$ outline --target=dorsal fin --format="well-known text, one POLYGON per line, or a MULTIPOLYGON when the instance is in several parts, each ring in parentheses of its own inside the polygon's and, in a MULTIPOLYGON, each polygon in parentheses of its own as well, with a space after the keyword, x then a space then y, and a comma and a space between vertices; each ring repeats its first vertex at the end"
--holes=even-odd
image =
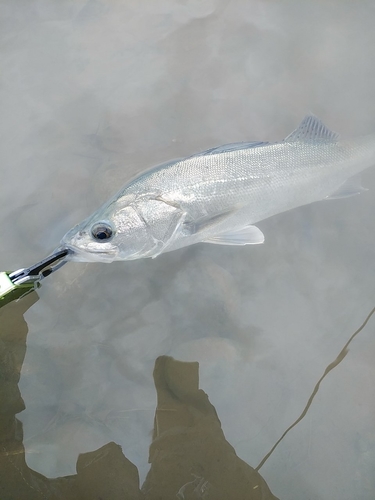
POLYGON ((329 129, 324 125, 322 121, 313 115, 307 115, 296 129, 284 139, 284 142, 296 142, 300 141, 304 142, 309 141, 317 141, 335 142, 339 139, 339 135, 329 129))
POLYGON ((254 142, 240 142, 227 144, 212 148, 196 154, 192 155, 192 157, 211 155, 229 152, 239 150, 260 147, 269 144, 268 142, 252 141, 254 142))

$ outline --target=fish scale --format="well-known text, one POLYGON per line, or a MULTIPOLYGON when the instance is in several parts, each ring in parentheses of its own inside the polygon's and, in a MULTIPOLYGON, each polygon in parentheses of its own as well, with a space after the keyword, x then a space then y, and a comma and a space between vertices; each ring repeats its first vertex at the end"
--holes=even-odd
POLYGON ((170 161, 145 172, 132 180, 92 215, 69 231, 62 240, 62 247, 70 250, 69 258, 78 261, 97 261, 130 260, 147 257, 155 257, 163 253, 200 242, 228 245, 243 245, 264 243, 264 234, 254 224, 273 215, 323 199, 345 197, 364 191, 355 175, 375 163, 375 136, 369 136, 342 142, 336 133, 332 132, 316 116, 308 115, 301 123, 285 140, 278 143, 257 142, 229 144, 205 151, 181 160, 170 161))

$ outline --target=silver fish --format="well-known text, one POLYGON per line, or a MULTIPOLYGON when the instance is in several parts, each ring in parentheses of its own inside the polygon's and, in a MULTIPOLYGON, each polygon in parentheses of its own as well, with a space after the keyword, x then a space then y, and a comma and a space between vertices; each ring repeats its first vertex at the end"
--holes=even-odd
POLYGON ((69 231, 62 240, 62 247, 70 249, 70 260, 111 262, 115 260, 129 260, 157 256, 163 253, 200 242, 228 245, 261 244, 264 240, 264 234, 253 224, 276 214, 323 199, 346 197, 363 191, 355 175, 375 163, 375 136, 368 136, 342 142, 336 133, 332 132, 315 116, 310 115, 305 117, 297 129, 279 143, 256 142, 228 144, 179 160, 170 161, 140 175, 126 185, 122 190, 84 221, 69 231))

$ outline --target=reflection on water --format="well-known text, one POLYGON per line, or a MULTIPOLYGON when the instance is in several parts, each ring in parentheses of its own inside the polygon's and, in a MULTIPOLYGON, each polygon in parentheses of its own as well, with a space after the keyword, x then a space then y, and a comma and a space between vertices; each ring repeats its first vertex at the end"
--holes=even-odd
POLYGON ((321 384, 324 379, 329 373, 329 372, 335 368, 341 363, 348 353, 348 349, 351 343, 354 339, 365 327, 375 311, 375 306, 368 315, 365 320, 359 328, 351 335, 349 339, 339 353, 335 360, 328 365, 323 374, 318 381, 315 386, 309 398, 307 403, 299 417, 289 426, 272 448, 268 454, 264 457, 260 463, 256 468, 256 471, 260 469, 272 454, 276 448, 279 444, 286 436, 306 415, 313 401, 319 390, 321 384))
MULTIPOLYGON (((234 449, 225 438, 215 407, 211 404, 206 393, 199 388, 199 362, 181 362, 167 356, 161 356, 156 359, 154 370, 154 382, 157 394, 157 406, 154 419, 154 427, 149 454, 150 469, 141 488, 137 468, 123 453, 121 447, 113 442, 109 442, 97 450, 80 454, 75 468, 78 474, 49 480, 26 465, 22 425, 15 415, 23 411, 25 406, 18 388, 18 384, 25 354, 28 329, 23 317, 25 311, 39 299, 35 292, 20 301, 6 306, 0 310, 0 387, 1 401, 0 424, 0 500, 15 498, 19 500, 36 499, 130 499, 222 499, 276 499, 263 478, 258 472, 286 436, 306 415, 325 377, 343 361, 354 338, 362 331, 375 311, 374 307, 361 326, 351 336, 333 362, 329 364, 314 388, 302 413, 284 433, 255 469, 239 458, 234 449)), ((359 481, 360 489, 369 490, 368 485, 359 481)))
POLYGON ((142 489, 148 499, 168 498, 191 499, 195 498, 212 499, 275 499, 263 478, 256 471, 237 456, 233 447, 227 442, 221 428, 221 424, 214 407, 210 402, 206 393, 198 388, 199 376, 198 371, 199 367, 198 363, 179 362, 167 357, 160 357, 155 361, 154 378, 158 399, 154 422, 153 441, 150 447, 149 460, 151 467, 142 489))
POLYGON ((75 476, 49 479, 29 468, 25 460, 22 424, 14 415, 24 410, 24 403, 18 388, 18 383, 26 349, 27 326, 22 314, 38 299, 34 293, 17 303, 13 303, 0 310, 0 383, 1 405, 0 436, 0 500, 15 498, 19 500, 46 499, 84 500, 149 499, 210 499, 221 500, 232 499, 277 500, 259 473, 237 456, 234 449, 225 439, 218 416, 206 393, 199 389, 199 364, 192 362, 181 362, 165 356, 160 357, 155 361, 154 378, 157 395, 157 406, 155 414, 153 436, 149 454, 150 470, 140 490, 138 470, 123 454, 120 446, 111 442, 94 451, 82 454, 78 457, 75 476))

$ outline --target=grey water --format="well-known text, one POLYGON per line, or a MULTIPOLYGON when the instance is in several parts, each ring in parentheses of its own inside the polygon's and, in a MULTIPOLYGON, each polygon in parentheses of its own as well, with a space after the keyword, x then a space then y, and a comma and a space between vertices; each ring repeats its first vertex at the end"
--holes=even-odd
MULTIPOLYGON (((375 168, 363 173, 362 184, 369 190, 357 197, 320 202, 259 222, 266 243, 242 248, 200 244, 152 259, 108 264, 70 263, 44 281, 36 299, 21 308, 22 301, 0 318, 1 360, 13 359, 14 386, 2 392, 1 415, 13 412, 24 427, 19 449, 7 448, 8 434, 1 431, 0 461, 14 473, 0 483, 2 498, 53 498, 46 479, 80 476, 102 447, 110 458, 120 444, 123 454, 107 466, 112 473, 121 461, 136 475, 147 499, 150 484, 166 498, 219 498, 218 489, 227 487, 231 498, 255 498, 258 490, 281 499, 373 499, 375 456, 374 394, 375 318, 353 339, 344 358, 326 375, 304 417, 284 437, 259 470, 260 480, 254 471, 285 432, 300 417, 318 381, 375 305, 374 263, 375 231, 375 168), (214 462, 217 456, 226 464, 241 463, 253 489, 244 495, 243 484, 236 476, 224 476, 214 462), (160 465, 154 452, 159 447, 170 458, 160 465), (18 353, 12 343, 20 329, 24 332, 18 353), (167 448, 161 436, 174 436, 174 449, 167 448), (15 330, 7 328, 14 314, 21 321, 15 330), (46 478, 37 486, 30 469, 46 478), (165 361, 167 367, 160 378, 156 369, 165 361), (16 461, 25 450, 25 465, 16 461), (201 471, 191 468, 201 460, 201 471), (185 475, 175 476, 179 465, 185 475)), ((55 248, 67 230, 90 214, 136 173, 157 164, 226 143, 245 141, 273 141, 283 139, 309 111, 318 116, 329 128, 348 138, 375 132, 375 63, 373 59, 375 4, 334 0, 327 2, 216 0, 88 0, 4 0, 0 5, 1 72, 0 101, 0 198, 1 270, 14 270, 35 263, 55 248)), ((102 498, 117 498, 108 482, 102 481, 102 498)))

